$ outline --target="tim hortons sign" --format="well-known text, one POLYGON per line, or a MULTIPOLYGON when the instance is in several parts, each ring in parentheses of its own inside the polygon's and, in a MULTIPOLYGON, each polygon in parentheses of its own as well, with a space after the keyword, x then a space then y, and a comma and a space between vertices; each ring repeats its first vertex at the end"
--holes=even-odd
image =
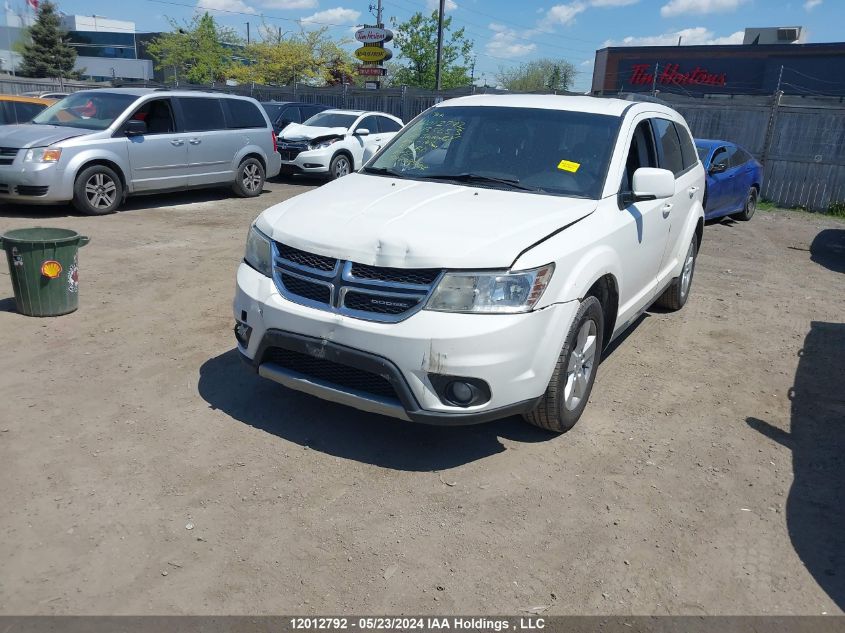
POLYGON ((726 73, 711 73, 705 68, 698 66, 688 72, 681 72, 680 64, 675 63, 657 64, 658 73, 655 82, 654 66, 647 64, 633 64, 631 68, 631 75, 630 84, 635 85, 651 85, 655 83, 663 85, 705 85, 723 87, 727 84, 726 73))
POLYGON ((387 42, 393 39, 393 34, 391 30, 375 27, 365 27, 355 32, 355 38, 362 43, 372 43, 387 42))

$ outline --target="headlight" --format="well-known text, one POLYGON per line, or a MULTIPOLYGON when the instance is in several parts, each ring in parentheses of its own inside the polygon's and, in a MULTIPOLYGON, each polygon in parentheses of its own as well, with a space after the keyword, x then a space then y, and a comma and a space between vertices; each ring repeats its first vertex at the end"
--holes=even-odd
POLYGON ((447 273, 438 284, 426 306, 428 310, 471 313, 517 313, 531 311, 542 295, 551 278, 554 268, 552 263, 537 269, 514 272, 508 271, 473 273, 447 273))
POLYGON ((245 262, 259 272, 271 278, 272 274, 272 253, 271 240, 253 225, 250 228, 247 239, 244 258, 245 262))
POLYGON ((54 163, 58 161, 61 155, 62 150, 55 148, 37 148, 28 150, 25 156, 25 162, 54 163))
POLYGON ((342 139, 338 138, 333 138, 331 139, 326 139, 314 142, 310 142, 308 146, 310 150, 314 150, 326 148, 342 139))

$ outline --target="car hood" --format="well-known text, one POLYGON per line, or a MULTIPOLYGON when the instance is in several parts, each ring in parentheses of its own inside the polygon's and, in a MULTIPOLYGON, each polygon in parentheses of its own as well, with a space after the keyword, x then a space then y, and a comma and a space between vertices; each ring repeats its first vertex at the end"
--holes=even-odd
POLYGON ((307 126, 300 124, 290 123, 283 131, 279 137, 283 140, 312 140, 318 138, 333 136, 344 136, 347 132, 347 128, 341 127, 319 127, 307 126))
POLYGON ((42 147, 51 145, 66 139, 92 133, 92 130, 59 126, 28 124, 0 125, 0 147, 21 148, 42 147))
POLYGON ((257 228, 275 240, 309 252, 369 265, 406 268, 509 268, 523 251, 550 235, 592 213, 597 205, 597 201, 443 183, 408 180, 359 174, 352 174, 267 209, 256 221, 257 228))

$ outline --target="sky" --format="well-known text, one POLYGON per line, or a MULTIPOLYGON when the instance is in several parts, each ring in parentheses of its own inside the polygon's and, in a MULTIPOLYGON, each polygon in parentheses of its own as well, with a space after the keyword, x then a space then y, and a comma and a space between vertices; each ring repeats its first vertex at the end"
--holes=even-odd
MULTIPOLYGON (((469 38, 475 42, 475 81, 495 85, 496 70, 541 57, 563 58, 577 67, 576 90, 589 89, 595 50, 610 45, 675 45, 680 37, 683 44, 720 44, 741 43, 743 29, 748 26, 803 26, 807 28, 809 42, 842 41, 841 25, 845 22, 845 0, 568 0, 558 3, 539 0, 446 0, 447 12, 453 19, 453 27, 464 27, 469 38)), ((56 0, 63 13, 91 15, 134 21, 139 32, 169 30, 167 18, 189 19, 199 7, 209 10, 220 22, 236 29, 245 37, 248 21, 253 37, 262 23, 287 31, 296 31, 303 26, 329 25, 332 36, 350 39, 356 25, 375 23, 368 6, 377 0, 135 0, 125 5, 111 0, 56 0)), ((439 0, 383 0, 385 21, 389 24, 392 17, 402 22, 415 12, 435 10, 439 0)))

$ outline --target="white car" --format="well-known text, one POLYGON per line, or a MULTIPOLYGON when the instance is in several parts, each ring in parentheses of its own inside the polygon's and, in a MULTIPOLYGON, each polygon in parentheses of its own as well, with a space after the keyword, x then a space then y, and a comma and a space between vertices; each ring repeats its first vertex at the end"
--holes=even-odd
POLYGON ((282 173, 303 173, 326 174, 333 180, 347 175, 363 166, 365 151, 370 156, 379 150, 404 126, 399 118, 384 113, 353 110, 326 110, 313 116, 301 124, 289 124, 278 137, 278 150, 282 158, 282 173))
POLYGON ((559 433, 571 429, 586 407, 603 349, 654 303, 675 311, 687 302, 703 230, 704 172, 685 121, 675 110, 658 104, 581 96, 480 95, 444 101, 419 116, 357 173, 266 209, 250 228, 244 261, 238 269, 234 312, 238 350, 260 375, 297 390, 372 412, 418 422, 464 425, 521 413, 531 423, 559 433))

